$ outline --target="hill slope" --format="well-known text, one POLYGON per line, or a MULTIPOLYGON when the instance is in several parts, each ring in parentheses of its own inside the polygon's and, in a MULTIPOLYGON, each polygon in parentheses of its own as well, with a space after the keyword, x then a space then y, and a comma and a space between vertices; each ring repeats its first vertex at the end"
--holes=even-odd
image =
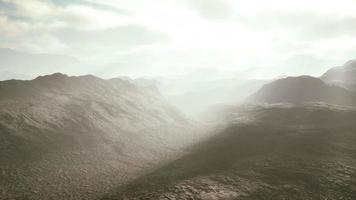
POLYGON ((320 78, 324 81, 328 83, 334 84, 351 90, 356 90, 356 60, 351 60, 347 62, 342 66, 332 68, 323 74, 320 78))
POLYGON ((72 77, 57 73, 52 75, 40 77, 30 81, 22 81, 14 80, 0 82, 0 198, 31 199, 95 199, 113 187, 131 179, 136 176, 173 157, 183 145, 194 140, 187 135, 194 129, 189 120, 164 101, 156 89, 138 86, 128 81, 118 79, 104 80, 90 75, 86 76, 72 77))
POLYGON ((278 200, 287 199, 291 200, 304 199, 354 199, 356 195, 356 111, 337 107, 329 107, 313 105, 304 105, 302 106, 283 106, 239 108, 231 109, 225 116, 231 120, 226 127, 217 132, 216 136, 204 142, 192 149, 190 154, 144 177, 125 187, 119 188, 101 199, 120 199, 193 199, 202 200, 219 199, 250 200, 273 199, 278 200))
POLYGON ((322 102, 332 104, 350 106, 356 106, 356 97, 355 93, 340 87, 326 84, 320 79, 308 76, 301 76, 299 77, 290 77, 277 80, 264 86, 256 93, 249 97, 247 101, 269 103, 292 103, 296 104, 308 102, 322 102))

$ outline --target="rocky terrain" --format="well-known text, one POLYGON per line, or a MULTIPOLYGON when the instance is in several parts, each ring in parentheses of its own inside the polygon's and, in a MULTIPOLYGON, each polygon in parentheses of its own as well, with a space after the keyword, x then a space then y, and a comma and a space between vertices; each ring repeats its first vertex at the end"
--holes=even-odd
POLYGON ((86 76, 72 77, 60 73, 39 77, 30 81, 13 80, 0 82, 0 199, 96 199, 112 189, 163 164, 182 152, 182 147, 193 142, 195 135, 191 133, 196 129, 192 122, 187 119, 165 101, 155 88, 136 85, 130 81, 119 79, 104 80, 90 75, 86 76))
POLYGON ((336 85, 352 90, 356 91, 356 78, 355 80, 356 74, 356 60, 351 60, 347 62, 342 66, 332 68, 323 74, 320 78, 324 81, 328 83, 336 85))
POLYGON ((356 199, 356 111, 348 108, 335 106, 311 104, 296 106, 283 104, 270 106, 246 106, 231 108, 221 118, 224 123, 214 137, 202 142, 190 150, 190 154, 157 170, 149 175, 141 177, 134 182, 123 187, 118 188, 102 198, 107 200, 116 199, 200 199, 204 200, 221 199, 249 200, 272 199, 278 200, 287 199, 293 200, 302 199, 356 199))
POLYGON ((209 122, 214 124, 213 136, 190 148, 186 156, 180 158, 147 175, 141 177, 130 183, 113 190, 101 198, 104 200, 125 199, 178 199, 221 200, 232 199, 236 200, 287 199, 356 199, 356 107, 356 96, 353 91, 320 79, 308 76, 282 78, 267 84, 245 101, 249 104, 237 106, 217 106, 212 113, 205 113, 209 122))
POLYGON ((309 76, 301 76, 299 77, 289 77, 277 80, 265 85, 258 91, 254 94, 249 97, 247 101, 249 102, 264 103, 291 103, 298 104, 308 102, 322 102, 330 104, 349 106, 356 106, 356 93, 339 86, 331 85, 324 82, 321 79, 309 76))
POLYGON ((289 77, 273 81, 265 85, 254 94, 247 98, 247 105, 217 105, 203 113, 205 122, 199 123, 188 119, 168 103, 155 86, 148 80, 132 80, 128 78, 117 78, 106 80, 91 75, 81 76, 71 76, 58 73, 27 81, 13 80, 0 81, 0 199, 74 199, 100 199, 105 200, 124 199, 190 199, 213 200, 239 199, 244 200, 281 199, 356 199, 356 93, 343 85, 335 84, 331 74, 318 78, 307 76, 289 77))

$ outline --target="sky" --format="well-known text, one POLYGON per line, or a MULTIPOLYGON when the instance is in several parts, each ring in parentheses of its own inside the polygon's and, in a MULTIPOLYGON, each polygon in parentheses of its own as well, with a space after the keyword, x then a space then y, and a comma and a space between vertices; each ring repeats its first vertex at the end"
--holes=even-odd
POLYGON ((69 55, 81 61, 74 70, 78 73, 93 73, 106 77, 123 75, 137 77, 152 77, 188 75, 204 79, 208 77, 215 79, 240 77, 254 79, 266 79, 286 75, 299 75, 306 74, 318 76, 330 67, 341 65, 347 61, 356 58, 356 0, 271 0, 267 1, 255 0, 156 0, 152 1, 142 0, 0 0, 0 48, 8 48, 18 51, 32 53, 69 55))

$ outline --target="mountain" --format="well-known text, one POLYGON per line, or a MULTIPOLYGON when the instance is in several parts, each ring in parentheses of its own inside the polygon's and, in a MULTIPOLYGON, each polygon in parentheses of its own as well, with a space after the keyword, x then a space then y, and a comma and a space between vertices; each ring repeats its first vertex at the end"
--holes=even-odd
POLYGON ((190 115, 190 116, 200 118, 201 113, 206 111, 216 104, 236 104, 241 102, 248 96, 254 93, 270 80, 251 80, 229 79, 224 79, 200 81, 195 80, 191 82, 189 82, 183 78, 177 80, 171 81, 168 80, 159 82, 158 86, 162 92, 163 91, 167 98, 172 104, 176 106, 182 111, 190 115))
POLYGON ((291 103, 298 104, 308 102, 322 102, 330 104, 350 106, 356 106, 356 93, 347 90, 343 88, 337 86, 331 85, 325 83, 320 79, 308 76, 301 76, 299 77, 291 77, 280 79, 268 84, 264 85, 261 89, 251 96, 246 100, 251 102, 274 103, 291 103))
POLYGON ((180 152, 182 147, 193 142, 196 136, 193 131, 197 129, 194 124, 166 102, 155 88, 136 85, 129 81, 117 78, 106 80, 90 75, 82 76, 70 76, 57 73, 52 75, 42 76, 30 81, 11 80, 0 81, 0 199, 96 199, 107 192, 112 188, 128 181, 175 157, 180 152))
POLYGON ((13 73, 9 71, 1 71, 0 74, 0 81, 12 79, 23 80, 27 80, 31 79, 31 77, 27 75, 23 74, 13 73))
POLYGON ((287 199, 291 200, 306 199, 356 199, 356 131, 356 111, 345 107, 307 104, 296 106, 285 105, 271 106, 255 106, 239 107, 229 110, 223 120, 226 124, 216 131, 215 136, 191 148, 189 154, 125 186, 119 187, 101 199, 106 200, 133 199, 189 199, 206 200, 215 199, 256 200, 269 199, 280 200, 287 199))
POLYGON ((334 84, 351 90, 356 90, 356 60, 350 60, 340 67, 336 67, 332 68, 323 74, 320 78, 324 81, 328 83, 334 84))

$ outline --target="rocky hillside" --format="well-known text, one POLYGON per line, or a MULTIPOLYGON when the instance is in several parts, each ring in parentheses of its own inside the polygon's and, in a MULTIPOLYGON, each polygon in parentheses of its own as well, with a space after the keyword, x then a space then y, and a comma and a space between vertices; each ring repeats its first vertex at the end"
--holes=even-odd
POLYGON ((105 194, 112 188, 140 175, 179 154, 179 148, 195 140, 191 133, 194 128, 190 121, 183 116, 163 99, 155 88, 136 85, 126 80, 116 79, 104 80, 90 75, 86 76, 72 77, 58 73, 51 75, 39 77, 30 81, 13 80, 0 82, 0 199, 97 199, 101 194, 105 194))
POLYGON ((309 102, 322 102, 330 104, 349 106, 356 106, 356 93, 337 86, 331 85, 325 83, 320 79, 308 76, 301 76, 299 77, 289 77, 277 80, 271 83, 265 85, 258 91, 247 99, 248 102, 276 103, 292 103, 297 104, 309 102))
POLYGON ((322 75, 320 78, 324 81, 328 83, 333 84, 352 90, 356 90, 356 60, 351 60, 347 62, 342 66, 332 68, 322 75))
POLYGON ((241 107, 229 110, 223 119, 229 119, 226 125, 218 131, 214 137, 192 148, 190 154, 124 187, 118 188, 102 198, 106 200, 121 199, 184 199, 210 200, 214 199, 225 200, 229 199, 240 200, 265 200, 269 199, 280 200, 287 199, 291 200, 304 199, 356 199, 356 111, 340 107, 321 105, 311 105, 289 106, 280 105, 280 106, 241 107))

